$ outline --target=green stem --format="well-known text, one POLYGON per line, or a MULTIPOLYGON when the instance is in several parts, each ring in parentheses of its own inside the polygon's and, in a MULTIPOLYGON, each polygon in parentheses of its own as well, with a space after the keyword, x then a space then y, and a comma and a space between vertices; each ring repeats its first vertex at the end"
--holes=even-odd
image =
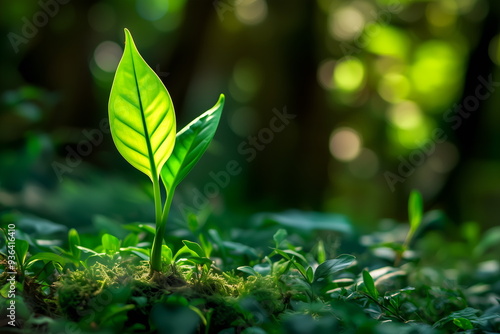
POLYGON ((175 188, 176 190, 175 186, 171 186, 173 187, 168 191, 167 198, 165 202, 165 204, 163 208, 163 213, 161 217, 161 223, 162 225, 166 225, 170 209, 171 205, 174 196, 175 188))
POLYGON ((402 246, 403 248, 404 249, 400 252, 397 252, 396 257, 394 263, 394 267, 397 267, 402 259, 403 256, 406 251, 409 247, 409 245, 412 239, 415 232, 415 228, 414 230, 411 226, 410 229, 402 246))
POLYGON ((158 178, 153 178, 154 204, 155 202, 155 216, 156 232, 155 237, 153 243, 152 251, 150 260, 151 272, 152 275, 154 271, 161 271, 161 254, 162 238, 158 238, 158 237, 162 223, 162 215, 161 200, 160 183, 158 178))
MULTIPOLYGON (((167 193, 167 197, 162 211, 161 208, 161 198, 159 202, 156 199, 156 188, 155 191, 155 197, 156 219, 156 233, 154 238, 152 251, 151 256, 151 269, 150 276, 155 272, 161 272, 161 250, 165 233, 167 220, 169 213, 175 189, 173 186, 167 193)), ((158 192, 158 198, 160 193, 159 188, 159 182, 157 182, 158 192)))

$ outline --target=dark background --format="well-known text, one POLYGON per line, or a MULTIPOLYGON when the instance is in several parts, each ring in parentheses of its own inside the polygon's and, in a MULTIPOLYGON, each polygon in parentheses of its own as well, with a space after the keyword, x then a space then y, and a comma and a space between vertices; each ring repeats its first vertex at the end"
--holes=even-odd
POLYGON ((138 1, 2 1, 0 7, 0 209, 21 210, 73 226, 86 225, 98 214, 124 221, 153 221, 150 179, 127 164, 114 147, 111 136, 100 125, 107 116, 107 102, 116 66, 123 48, 124 28, 131 30, 140 53, 160 77, 171 94, 176 110, 178 129, 212 106, 223 92, 227 102, 215 140, 202 160, 179 188, 172 212, 182 220, 180 207, 198 209, 193 201, 211 180, 210 173, 223 171, 229 161, 236 160, 243 169, 211 199, 207 210, 236 223, 245 221, 248 214, 292 208, 347 214, 357 225, 368 227, 387 216, 405 221, 407 196, 414 187, 423 193, 427 209, 443 208, 456 224, 475 219, 485 228, 498 224, 497 206, 500 201, 500 126, 498 86, 454 130, 450 110, 475 94, 479 76, 499 82, 500 46, 499 24, 500 4, 495 0, 380 1, 296 0, 138 1), (250 162, 237 148, 268 126, 277 109, 297 116, 282 131, 277 133, 250 162), (392 190, 387 181, 387 172, 397 174, 401 163, 419 155, 425 142, 434 149, 395 184, 392 190), (68 165, 68 152, 78 152, 92 130, 100 133, 103 141, 91 146, 90 152, 69 159, 75 166, 68 165), (437 144, 431 135, 436 128, 444 131, 447 141, 437 144))

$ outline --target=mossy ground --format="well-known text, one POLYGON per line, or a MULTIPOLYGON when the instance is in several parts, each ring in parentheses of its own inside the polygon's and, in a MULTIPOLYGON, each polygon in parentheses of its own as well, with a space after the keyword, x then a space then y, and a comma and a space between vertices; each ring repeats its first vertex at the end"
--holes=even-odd
POLYGON ((126 263, 116 263, 110 267, 98 262, 87 269, 70 271, 65 272, 54 285, 55 294, 54 298, 57 303, 57 313, 75 322, 88 324, 88 329, 98 330, 94 324, 111 325, 120 320, 119 311, 127 312, 127 320, 123 323, 125 332, 134 325, 134 332, 150 332, 154 326, 151 322, 150 316, 157 305, 162 305, 172 310, 186 308, 197 309, 207 316, 201 317, 198 322, 200 331, 209 323, 211 332, 218 332, 226 328, 235 327, 242 329, 263 321, 262 317, 275 318, 286 309, 286 299, 280 282, 269 276, 251 276, 246 278, 230 273, 217 273, 211 268, 198 267, 194 270, 169 266, 165 272, 156 272, 151 276, 147 263, 134 264, 126 263), (107 316, 110 321, 106 321, 107 316))

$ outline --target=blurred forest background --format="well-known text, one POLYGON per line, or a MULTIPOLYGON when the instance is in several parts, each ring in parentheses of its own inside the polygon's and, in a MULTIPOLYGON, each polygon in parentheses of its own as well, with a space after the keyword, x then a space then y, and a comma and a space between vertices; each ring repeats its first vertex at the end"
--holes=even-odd
POLYGON ((407 196, 414 187, 423 193, 427 209, 444 209, 455 223, 474 220, 486 227, 497 225, 500 200, 500 32, 500 2, 493 0, 350 0, 116 0, 86 1, 68 0, 4 1, 0 2, 0 209, 27 212, 71 226, 87 226, 96 214, 124 221, 153 221, 150 179, 127 164, 115 148, 106 125, 108 98, 116 67, 122 53, 125 27, 131 30, 139 51, 169 89, 176 109, 178 129, 215 104, 220 93, 227 95, 221 123, 211 148, 178 189, 172 212, 175 217, 190 208, 207 212, 238 225, 258 211, 278 211, 290 208, 347 214, 358 226, 370 227, 386 216, 405 221, 407 196), (214 175, 220 175, 234 159, 242 171, 214 187, 214 175), (272 121, 276 113, 296 116, 282 123, 272 121))

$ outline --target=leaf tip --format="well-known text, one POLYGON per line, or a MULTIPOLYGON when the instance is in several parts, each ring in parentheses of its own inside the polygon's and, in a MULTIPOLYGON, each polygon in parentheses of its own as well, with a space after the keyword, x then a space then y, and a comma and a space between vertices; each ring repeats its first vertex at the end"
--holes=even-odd
POLYGON ((129 44, 129 41, 133 41, 133 39, 131 33, 128 28, 124 28, 125 40, 125 45, 129 44))
POLYGON ((221 93, 219 99, 218 103, 223 105, 225 101, 225 95, 221 93))

